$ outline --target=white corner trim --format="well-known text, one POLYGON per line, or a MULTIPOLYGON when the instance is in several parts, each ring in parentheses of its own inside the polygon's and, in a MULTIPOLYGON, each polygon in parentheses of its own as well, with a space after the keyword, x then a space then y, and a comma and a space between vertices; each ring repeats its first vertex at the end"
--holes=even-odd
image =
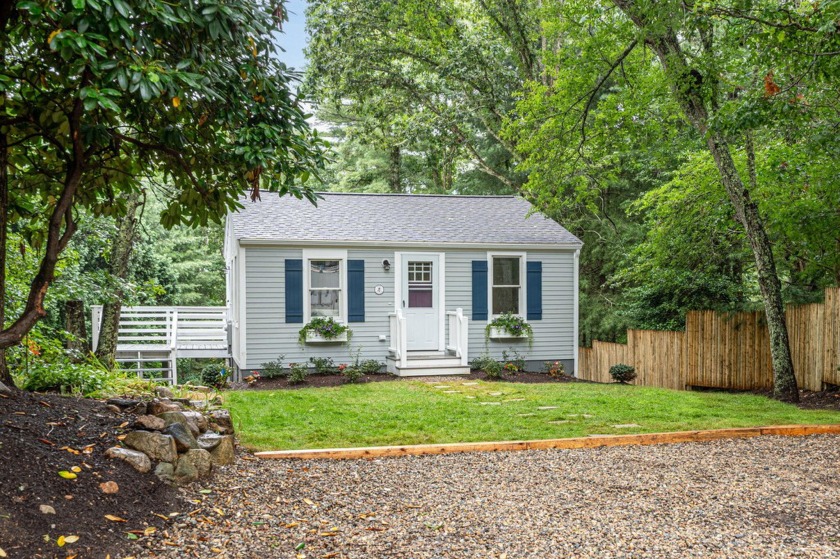
POLYGON ((246 337, 247 323, 246 306, 247 288, 246 265, 246 253, 247 251, 245 247, 239 246, 239 281, 237 285, 238 293, 234 295, 238 298, 239 342, 239 355, 241 364, 240 368, 248 369, 246 337))
POLYGON ((573 292, 574 296, 573 313, 573 338, 574 360, 574 369, 573 373, 576 378, 578 375, 579 351, 579 264, 580 250, 576 250, 574 253, 573 280, 573 292))
POLYGON ((438 290, 439 302, 438 300, 439 312, 439 338, 438 351, 445 351, 446 345, 446 339, 445 335, 446 325, 446 313, 445 268, 445 252, 439 252, 438 278, 439 286, 438 290))

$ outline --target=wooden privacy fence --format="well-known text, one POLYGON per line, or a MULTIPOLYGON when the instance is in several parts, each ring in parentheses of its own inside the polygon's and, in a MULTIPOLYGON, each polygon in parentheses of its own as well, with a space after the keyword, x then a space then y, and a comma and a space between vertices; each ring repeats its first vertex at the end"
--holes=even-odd
MULTIPOLYGON (((685 332, 627 330, 627 345, 594 341, 592 348, 579 348, 578 377, 599 382, 610 382, 609 369, 613 364, 622 363, 634 366, 638 375, 635 384, 676 389, 703 387, 744 390, 773 388, 773 380, 768 329, 763 312, 720 313, 712 311, 692 311, 687 314, 685 332)), ((795 373, 800 387, 809 390, 822 390, 826 383, 840 386, 840 287, 825 290, 825 303, 786 307, 786 318, 795 373)))

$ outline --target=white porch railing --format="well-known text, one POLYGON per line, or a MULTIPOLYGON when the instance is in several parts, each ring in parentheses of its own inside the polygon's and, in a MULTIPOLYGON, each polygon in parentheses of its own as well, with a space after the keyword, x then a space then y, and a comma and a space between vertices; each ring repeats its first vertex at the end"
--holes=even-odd
MULTIPOLYGON (((228 344, 227 307, 176 307, 140 306, 122 308, 118 330, 117 349, 117 361, 121 363, 137 363, 138 376, 144 373, 166 373, 160 379, 175 383, 177 379, 176 358, 226 358, 230 356, 228 344), (161 367, 148 367, 147 363, 160 363, 161 367), (165 361, 169 366, 163 367, 165 361)), ((92 306, 92 346, 95 351, 98 346, 101 330, 102 306, 92 306)))
POLYGON ((460 358, 462 366, 468 366, 468 319, 464 314, 462 308, 458 308, 454 311, 447 311, 448 323, 448 341, 446 350, 453 353, 456 357, 460 358))
POLYGON ((389 350, 399 362, 398 367, 405 368, 407 361, 407 339, 406 320, 402 313, 399 309, 394 313, 389 313, 390 338, 391 346, 389 350))

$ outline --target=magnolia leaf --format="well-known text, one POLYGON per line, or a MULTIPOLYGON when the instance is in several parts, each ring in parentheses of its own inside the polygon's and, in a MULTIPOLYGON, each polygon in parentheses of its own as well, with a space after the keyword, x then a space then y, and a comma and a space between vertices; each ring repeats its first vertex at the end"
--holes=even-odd
POLYGON ((76 542, 80 539, 78 535, 69 535, 71 536, 66 536, 64 539, 65 543, 71 544, 76 542))
POLYGON ((76 474, 68 471, 59 471, 57 474, 63 478, 73 480, 71 479, 76 479, 76 474))
POLYGON ((105 517, 105 518, 111 521, 118 522, 126 522, 126 519, 113 515, 108 514, 103 516, 105 517))

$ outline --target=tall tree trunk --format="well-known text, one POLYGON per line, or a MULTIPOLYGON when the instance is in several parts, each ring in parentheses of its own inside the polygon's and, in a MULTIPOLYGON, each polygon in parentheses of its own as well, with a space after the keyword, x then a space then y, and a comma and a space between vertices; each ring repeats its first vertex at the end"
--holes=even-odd
POLYGON ((66 348, 74 352, 74 360, 80 360, 90 351, 88 341, 84 306, 84 302, 80 300, 70 300, 65 302, 65 330, 71 337, 66 343, 66 348))
POLYGON ((392 146, 389 151, 389 158, 388 175, 389 187, 392 193, 402 193, 403 191, 401 177, 401 148, 398 146, 392 146))
MULTIPOLYGON (((5 328, 6 279, 6 259, 8 226, 7 222, 8 218, 8 157, 7 134, 0 132, 0 331, 5 328)), ((0 347, 0 382, 8 386, 14 386, 14 382, 8 369, 6 359, 5 347, 0 347)), ((0 56, 0 61, 4 57, 0 56)))
MULTIPOLYGON (((113 241, 110 266, 111 275, 121 281, 127 278, 130 258, 133 247, 137 221, 136 216, 137 210, 141 203, 141 197, 139 192, 132 194, 127 203, 125 217, 120 221, 118 229, 113 241)), ((114 298, 103 305, 102 320, 96 354, 97 358, 111 370, 115 364, 119 322, 122 303, 124 296, 122 289, 118 288, 114 298)))
MULTIPOLYGON (((689 60, 682 48, 678 32, 670 27, 660 27, 642 7, 643 3, 632 0, 612 0, 645 35, 645 43, 653 49, 662 64, 672 92, 689 121, 705 140, 708 148, 715 161, 722 182, 735 211, 737 220, 742 224, 753 252, 769 330, 774 379, 774 397, 783 401, 798 402, 799 398, 797 383, 793 368, 781 289, 770 241, 756 205, 751 199, 749 191, 737 170, 727 140, 719 133, 709 127, 718 94, 718 78, 715 74, 705 75, 689 65, 689 60)), ((714 49, 714 37, 708 28, 698 28, 703 49, 711 54, 714 49)))

